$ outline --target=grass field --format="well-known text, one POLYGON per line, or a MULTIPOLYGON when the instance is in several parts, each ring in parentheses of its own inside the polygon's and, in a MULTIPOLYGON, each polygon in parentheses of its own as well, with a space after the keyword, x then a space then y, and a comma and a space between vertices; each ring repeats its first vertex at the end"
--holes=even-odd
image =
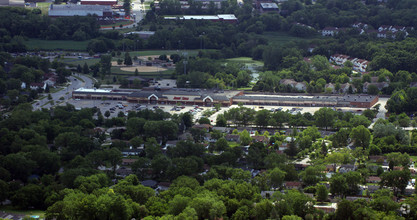
POLYGON ((42 50, 59 50, 78 51, 85 51, 89 42, 90 41, 79 41, 59 40, 48 40, 32 39, 28 39, 30 40, 24 42, 26 46, 27 46, 29 50, 33 50, 37 49, 42 50))
POLYGON ((254 64, 259 66, 263 66, 265 64, 261 61, 253 60, 252 58, 248 57, 239 57, 235 58, 231 58, 226 60, 228 62, 234 62, 248 64, 254 64))
POLYGON ((48 10, 50 6, 53 3, 49 2, 40 2, 36 3, 37 8, 39 8, 42 12, 42 14, 46 15, 48 14, 48 10))
POLYGON ((82 67, 83 66, 85 62, 89 66, 99 62, 100 60, 99 58, 89 59, 69 59, 65 58, 67 59, 62 59, 58 60, 61 62, 68 63, 66 64, 77 66, 79 63, 82 67))
POLYGON ((310 38, 303 38, 291 36, 289 33, 283 32, 265 32, 261 35, 258 36, 264 37, 268 40, 269 44, 283 45, 292 41, 305 41, 317 38, 320 38, 320 35, 317 34, 317 35, 309 37, 310 38))

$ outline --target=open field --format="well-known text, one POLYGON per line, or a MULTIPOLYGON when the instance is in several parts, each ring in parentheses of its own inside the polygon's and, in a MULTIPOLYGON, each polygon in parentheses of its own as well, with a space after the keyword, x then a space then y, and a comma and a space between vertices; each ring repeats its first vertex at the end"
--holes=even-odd
POLYGON ((37 2, 36 5, 36 7, 40 9, 42 12, 42 14, 46 15, 48 14, 48 10, 50 6, 53 3, 49 2, 37 2))
POLYGON ((248 64, 254 64, 259 66, 263 66, 264 65, 262 61, 254 60, 252 58, 248 57, 239 57, 235 58, 231 58, 226 60, 228 62, 232 62, 248 64))
POLYGON ((85 51, 89 42, 90 41, 79 41, 59 40, 48 40, 32 39, 28 39, 30 40, 24 42, 25 44, 28 48, 28 50, 33 50, 37 49, 42 50, 59 50, 78 51, 85 51))
POLYGON ((291 36, 289 33, 283 32, 265 32, 261 35, 258 36, 264 37, 268 40, 269 44, 283 45, 289 42, 294 41, 305 41, 317 38, 320 38, 320 35, 317 34, 317 35, 307 38, 303 38, 291 36))

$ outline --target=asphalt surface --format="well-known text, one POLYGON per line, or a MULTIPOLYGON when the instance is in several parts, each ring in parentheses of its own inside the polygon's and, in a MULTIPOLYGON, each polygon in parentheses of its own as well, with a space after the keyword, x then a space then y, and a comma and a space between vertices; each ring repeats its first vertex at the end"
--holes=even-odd
MULTIPOLYGON (((72 97, 72 91, 82 87, 87 88, 93 88, 94 83, 92 79, 86 76, 78 74, 76 74, 73 76, 68 77, 69 82, 68 82, 66 86, 62 86, 57 88, 58 89, 62 89, 54 93, 50 93, 54 102, 54 106, 59 105, 57 104, 65 105, 72 97), (75 78, 74 76, 76 76, 84 80, 84 82, 75 78), (60 99, 61 97, 65 98, 61 101, 60 99)), ((47 108, 47 109, 53 106, 49 99, 47 98, 48 94, 44 93, 40 95, 42 96, 46 96, 45 98, 36 100, 32 105, 34 110, 42 109, 43 108, 47 108)))

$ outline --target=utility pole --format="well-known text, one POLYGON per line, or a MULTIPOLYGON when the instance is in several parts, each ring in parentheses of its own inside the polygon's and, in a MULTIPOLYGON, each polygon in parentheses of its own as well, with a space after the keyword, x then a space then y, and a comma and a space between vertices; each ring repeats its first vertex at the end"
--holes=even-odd
POLYGON ((186 66, 188 63, 188 57, 187 59, 188 53, 187 52, 183 52, 183 59, 184 71, 184 75, 186 75, 186 66))

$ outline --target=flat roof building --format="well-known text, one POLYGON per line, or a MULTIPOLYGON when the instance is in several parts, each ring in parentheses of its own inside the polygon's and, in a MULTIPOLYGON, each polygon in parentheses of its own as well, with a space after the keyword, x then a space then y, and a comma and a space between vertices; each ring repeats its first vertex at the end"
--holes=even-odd
POLYGON ((73 4, 61 5, 57 5, 51 4, 49 10, 48 15, 51 17, 60 17, 81 16, 96 15, 99 17, 112 17, 113 13, 111 6, 107 5, 79 5, 73 4))
POLYGON ((279 12, 279 9, 277 4, 275 3, 260 3, 260 10, 262 13, 271 12, 279 12))
POLYGON ((163 91, 159 90, 113 89, 115 90, 93 89, 87 89, 81 88, 73 91, 72 95, 74 99, 101 99, 105 98, 109 100, 124 100, 135 103, 160 104, 164 104, 173 105, 178 104, 189 105, 212 106, 215 104, 220 104, 223 106, 228 106, 241 103, 247 105, 264 105, 287 106, 331 107, 370 108, 378 102, 378 96, 362 95, 328 96, 284 96, 276 95, 252 94, 245 94, 241 91, 226 90, 226 91, 199 89, 172 88, 163 91))
POLYGON ((82 0, 80 1, 81 5, 108 5, 112 6, 117 4, 117 0, 82 0))
POLYGON ((217 15, 187 15, 175 17, 165 17, 166 20, 204 20, 211 21, 215 22, 222 21, 230 23, 235 23, 238 21, 235 15, 233 14, 221 14, 217 15))

